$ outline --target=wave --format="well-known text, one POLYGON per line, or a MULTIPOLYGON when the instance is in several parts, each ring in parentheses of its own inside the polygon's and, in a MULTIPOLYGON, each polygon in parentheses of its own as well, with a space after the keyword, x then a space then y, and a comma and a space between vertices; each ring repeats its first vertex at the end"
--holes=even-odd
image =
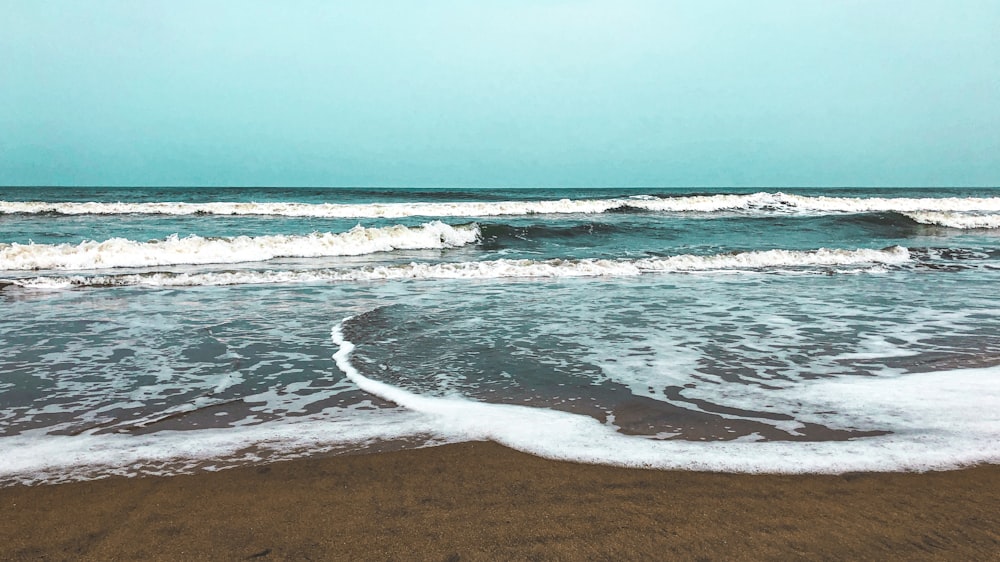
POLYGON ((195 235, 180 238, 176 235, 160 240, 142 242, 121 238, 114 238, 104 241, 87 241, 77 244, 0 244, 0 270, 37 270, 41 269, 76 270, 108 268, 255 262, 282 257, 301 257, 352 256, 396 250, 450 248, 474 243, 481 237, 478 225, 454 226, 435 221, 416 227, 398 225, 378 228, 357 227, 342 233, 314 233, 307 235, 271 235, 255 237, 245 236, 217 238, 205 238, 195 235))
POLYGON ((248 202, 218 202, 200 203, 166 202, 137 203, 79 202, 14 202, 0 201, 0 213, 15 214, 35 214, 52 213, 68 215, 108 215, 131 214, 184 215, 260 215, 294 217, 339 218, 400 218, 417 216, 440 217, 470 217, 572 213, 601 213, 622 205, 622 201, 617 199, 577 200, 560 200, 481 202, 459 201, 441 202, 383 203, 353 204, 273 202, 264 203, 248 202))
POLYGON ((117 202, 56 202, 0 201, 0 214, 30 214, 53 213, 69 215, 109 215, 132 214, 185 215, 263 215, 297 217, 345 218, 398 218, 416 216, 439 217, 477 217, 544 214, 591 214, 611 212, 649 212, 710 213, 730 211, 825 213, 866 213, 877 212, 922 213, 927 212, 950 213, 1000 212, 1000 197, 898 198, 873 197, 869 198, 794 195, 780 192, 759 192, 750 194, 724 194, 659 197, 649 195, 613 198, 492 201, 439 201, 352 204, 277 202, 151 202, 139 203, 117 202))
POLYGON ((448 279, 559 278, 584 277, 627 277, 653 273, 772 270, 778 268, 839 267, 864 264, 879 266, 905 263, 910 260, 909 250, 898 245, 883 249, 821 249, 810 251, 773 250, 709 255, 681 255, 659 258, 623 259, 580 259, 520 260, 508 259, 447 263, 415 263, 340 269, 291 270, 279 271, 230 271, 187 273, 160 272, 108 275, 49 276, 0 280, 0 284, 7 284, 30 288, 57 289, 76 287, 137 286, 159 287, 305 283, 357 281, 448 279))
POLYGON ((904 213, 902 214, 917 223, 959 229, 995 229, 1000 228, 1000 214, 980 214, 953 212, 931 211, 904 213))

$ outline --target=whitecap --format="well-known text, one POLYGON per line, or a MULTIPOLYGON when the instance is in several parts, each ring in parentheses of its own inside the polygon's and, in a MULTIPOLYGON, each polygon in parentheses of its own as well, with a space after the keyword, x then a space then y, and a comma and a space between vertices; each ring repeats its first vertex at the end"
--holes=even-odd
POLYGON ((367 228, 360 225, 346 232, 338 233, 327 232, 304 235, 277 235, 207 238, 195 235, 180 237, 174 235, 162 240, 140 241, 118 238, 101 241, 85 241, 78 244, 0 244, 0 270, 38 270, 42 269, 69 270, 199 264, 259 262, 281 257, 301 257, 352 256, 406 249, 438 249, 462 246, 476 242, 481 234, 477 225, 451 226, 435 220, 415 228, 399 225, 377 228, 367 228))
POLYGON ((911 258, 905 247, 894 246, 884 249, 821 249, 810 251, 773 250, 707 255, 686 254, 668 257, 629 259, 551 259, 547 260, 507 259, 445 263, 413 263, 340 269, 229 271, 186 273, 161 272, 109 275, 46 276, 8 279, 0 281, 23 287, 46 289, 92 286, 212 286, 246 284, 312 283, 321 282, 448 279, 559 278, 608 276, 624 277, 655 273, 716 272, 760 271, 787 268, 800 272, 801 268, 836 267, 862 264, 881 265, 903 264, 911 258))

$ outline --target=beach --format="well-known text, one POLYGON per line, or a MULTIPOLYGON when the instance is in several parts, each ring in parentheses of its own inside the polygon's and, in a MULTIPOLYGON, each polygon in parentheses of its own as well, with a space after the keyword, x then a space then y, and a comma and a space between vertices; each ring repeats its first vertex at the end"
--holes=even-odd
POLYGON ((1000 560, 1000 129, 1000 2, 592 2, 82 2, 5 2, 0 25, 0 542, 0 561, 178 560, 736 560, 1000 560))
POLYGON ((793 192, 602 189, 505 190, 223 189, 9 188, 0 202, 0 457, 0 560, 492 560, 521 559, 788 560, 997 560, 1000 553, 1000 379, 1000 197, 989 189, 801 189, 793 192))
POLYGON ((106 479, 57 485, 13 486, 0 489, 0 558, 7 560, 120 560, 139 559, 290 560, 349 559, 381 560, 606 559, 746 560, 777 559, 842 560, 997 560, 1000 556, 1000 467, 989 465, 953 471, 917 473, 853 473, 838 475, 757 475, 630 469, 545 460, 484 441, 405 451, 308 459, 190 475, 106 479))

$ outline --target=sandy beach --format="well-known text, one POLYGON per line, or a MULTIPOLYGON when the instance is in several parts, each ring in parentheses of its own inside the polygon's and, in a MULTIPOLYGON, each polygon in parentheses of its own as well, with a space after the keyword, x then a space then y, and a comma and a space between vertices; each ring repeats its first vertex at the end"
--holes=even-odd
POLYGON ((72 484, 1 488, 0 558, 7 560, 251 559, 262 560, 365 559, 369 560, 608 559, 747 560, 774 559, 845 560, 1000 560, 1000 467, 994 465, 946 472, 791 476, 783 475, 744 475, 636 470, 551 461, 523 454, 492 443, 476 442, 410 451, 301 460, 208 473, 164 478, 116 478, 72 484))

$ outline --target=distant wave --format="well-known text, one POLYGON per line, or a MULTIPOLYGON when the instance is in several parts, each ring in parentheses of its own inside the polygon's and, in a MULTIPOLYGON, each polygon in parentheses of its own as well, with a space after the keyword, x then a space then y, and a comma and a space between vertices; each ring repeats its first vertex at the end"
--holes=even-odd
POLYGON ((235 271, 188 273, 157 272, 129 274, 85 276, 53 276, 0 280, 0 283, 32 288, 54 289, 76 287, 123 286, 202 286, 357 281, 441 279, 559 278, 563 277, 634 276, 651 273, 760 270, 778 268, 826 267, 900 264, 910 260, 909 250, 898 245, 884 249, 822 249, 811 251, 770 250, 710 255, 677 255, 672 257, 611 260, 603 259, 498 260, 445 263, 415 263, 342 269, 293 270, 285 271, 235 271))
POLYGON ((314 233, 307 235, 273 235, 254 237, 245 236, 216 238, 205 238, 195 235, 181 238, 175 235, 162 240, 142 242, 116 237, 105 241, 87 241, 77 244, 0 244, 0 270, 37 270, 41 269, 72 270, 108 268, 255 262, 281 257, 351 256, 405 249, 437 249, 462 246, 476 242, 481 234, 477 225, 453 227, 436 221, 415 228, 400 225, 378 228, 357 227, 342 233, 314 233))
POLYGON ((615 199, 595 200, 574 200, 564 199, 544 201, 472 202, 468 201, 452 202, 375 203, 361 204, 316 204, 285 202, 256 203, 252 202, 220 202, 198 203, 170 202, 141 203, 73 202, 0 202, 0 213, 85 215, 151 214, 168 215, 259 215, 297 217, 342 218, 398 218, 418 216, 437 217, 467 217, 572 213, 601 213, 623 205, 622 200, 615 199))
POLYGON ((15 214, 53 213, 71 215, 91 214, 100 215, 139 214, 183 215, 262 215, 300 217, 346 218, 396 218, 416 216, 437 217, 474 217, 549 214, 590 214, 610 212, 685 212, 708 213, 730 211, 794 212, 807 213, 859 213, 882 212, 913 213, 977 213, 1000 212, 1000 197, 978 198, 870 198, 807 196, 773 192, 759 192, 751 194, 724 194, 669 197, 637 196, 623 198, 504 201, 459 201, 346 204, 327 203, 315 204, 288 202, 213 202, 201 203, 167 202, 130 203, 116 202, 46 202, 0 201, 0 213, 15 214))

